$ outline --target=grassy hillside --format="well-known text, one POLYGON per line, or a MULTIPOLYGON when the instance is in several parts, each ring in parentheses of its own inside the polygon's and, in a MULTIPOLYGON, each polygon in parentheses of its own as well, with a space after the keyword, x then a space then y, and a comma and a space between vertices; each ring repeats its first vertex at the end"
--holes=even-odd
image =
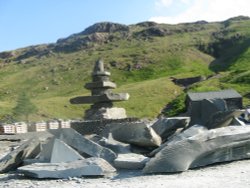
POLYGON ((176 114, 184 97, 182 88, 172 83, 169 77, 182 78, 196 76, 210 76, 219 73, 219 75, 189 88, 193 91, 202 91, 229 88, 234 88, 244 96, 244 105, 250 105, 250 31, 250 19, 246 17, 236 17, 223 22, 213 23, 201 22, 173 25, 146 22, 128 26, 111 23, 98 23, 77 34, 72 35, 67 38, 58 40, 57 43, 32 46, 12 51, 0 53, 0 118, 4 120, 12 116, 12 110, 20 93, 25 92, 38 109, 38 113, 31 115, 31 120, 38 120, 54 118, 81 118, 85 109, 89 107, 88 105, 72 105, 68 102, 71 97, 82 95, 89 95, 89 91, 84 89, 83 85, 90 80, 91 71, 96 60, 101 57, 104 61, 106 68, 112 73, 111 78, 119 86, 116 92, 129 92, 131 97, 127 102, 116 103, 116 106, 126 107, 129 116, 137 117, 147 117, 152 118, 157 116, 165 106, 178 96, 176 104, 170 114, 176 114))

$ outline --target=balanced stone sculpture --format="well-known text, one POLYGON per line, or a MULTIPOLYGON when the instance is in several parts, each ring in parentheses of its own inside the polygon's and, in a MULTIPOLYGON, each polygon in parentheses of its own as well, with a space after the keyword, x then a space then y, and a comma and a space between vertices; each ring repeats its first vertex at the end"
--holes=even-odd
POLYGON ((71 104, 93 104, 90 109, 88 109, 85 113, 85 117, 83 117, 87 120, 91 120, 114 119, 122 119, 127 117, 126 112, 124 108, 119 108, 113 107, 113 102, 117 101, 121 101, 128 100, 130 94, 126 93, 121 93, 115 94, 110 90, 116 88, 116 84, 112 82, 109 80, 110 74, 111 73, 104 70, 104 65, 102 60, 98 60, 95 65, 92 75, 92 82, 90 83, 85 84, 85 88, 89 90, 91 90, 91 96, 82 96, 70 99, 71 104))

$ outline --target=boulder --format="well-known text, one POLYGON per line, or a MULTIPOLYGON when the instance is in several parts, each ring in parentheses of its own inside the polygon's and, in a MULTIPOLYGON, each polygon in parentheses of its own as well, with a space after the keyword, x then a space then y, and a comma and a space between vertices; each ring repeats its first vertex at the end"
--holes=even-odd
POLYGON ((58 139, 54 138, 51 138, 47 144, 43 145, 40 155, 38 160, 40 161, 53 163, 66 162, 70 162, 72 161, 84 159, 79 153, 62 141, 58 139))
POLYGON ((125 154, 119 154, 117 158, 115 159, 114 163, 114 167, 118 169, 131 169, 129 170, 143 169, 146 163, 149 159, 149 158, 142 155, 137 154, 133 153, 129 153, 125 154))
POLYGON ((121 142, 132 144, 144 147, 159 147, 162 141, 160 136, 156 134, 154 130, 143 122, 126 122, 124 123, 117 123, 119 124, 114 123, 109 125, 104 132, 111 132, 114 139, 121 142))
POLYGON ((73 177, 92 176, 104 176, 116 172, 116 168, 115 170, 108 162, 103 159, 99 158, 89 158, 87 159, 79 160, 71 162, 65 163, 36 163, 18 168, 18 172, 25 175, 26 176, 36 178, 49 178, 56 179, 73 177))
POLYGON ((178 134, 171 136, 168 141, 164 143, 159 147, 157 148, 147 155, 147 156, 152 157, 157 153, 167 146, 167 145, 172 144, 179 141, 195 136, 195 135, 203 133, 204 134, 209 131, 208 130, 206 127, 199 125, 195 125, 191 127, 178 134))
POLYGON ((61 140, 70 146, 75 149, 81 154, 87 154, 88 156, 95 157, 99 157, 104 159, 110 162, 114 161, 114 160, 117 156, 113 151, 98 144, 86 138, 74 130, 70 128, 67 128, 65 129, 49 130, 49 132, 55 136, 57 138, 61 140))
POLYGON ((148 162, 143 170, 143 173, 177 172, 185 171, 191 168, 200 167, 215 163, 250 158, 250 126, 230 126, 226 127, 204 131, 193 136, 188 137, 178 141, 169 141, 163 149, 161 150, 148 162))
POLYGON ((152 126, 152 127, 156 133, 160 136, 161 136, 162 140, 166 140, 167 138, 175 133, 177 129, 183 128, 187 127, 190 121, 190 117, 174 117, 172 118, 161 118, 156 121, 152 126))
POLYGON ((31 158, 34 158, 39 154, 40 150, 40 143, 39 139, 35 137, 27 141, 20 146, 16 149, 12 151, 0 160, 0 172, 2 173, 7 172, 11 170, 15 170, 16 168, 22 164, 23 160, 31 158))
POLYGON ((213 114, 209 117, 208 116, 208 120, 205 125, 208 129, 220 128, 221 127, 229 126, 232 121, 235 117, 239 117, 243 112, 244 114, 244 110, 230 110, 228 111, 219 111, 213 114))

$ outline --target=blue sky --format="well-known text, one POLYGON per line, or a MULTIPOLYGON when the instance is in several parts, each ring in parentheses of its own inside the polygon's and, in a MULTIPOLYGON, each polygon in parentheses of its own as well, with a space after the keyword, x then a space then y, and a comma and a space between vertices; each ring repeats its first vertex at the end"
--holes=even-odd
POLYGON ((250 16, 250 0, 0 0, 0 51, 11 50, 32 45, 55 42, 57 39, 66 37, 74 33, 80 32, 89 26, 97 22, 108 21, 126 24, 133 24, 144 21, 153 21, 161 23, 168 23, 173 24, 183 22, 190 22, 199 20, 216 21, 220 21, 235 16, 241 15, 250 16))

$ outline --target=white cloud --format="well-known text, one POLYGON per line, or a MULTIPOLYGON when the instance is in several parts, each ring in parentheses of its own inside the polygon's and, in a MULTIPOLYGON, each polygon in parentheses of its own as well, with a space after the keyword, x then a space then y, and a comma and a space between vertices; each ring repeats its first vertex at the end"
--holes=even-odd
POLYGON ((157 9, 169 7, 172 5, 173 1, 174 0, 157 0, 155 3, 155 5, 157 9))
MULTIPOLYGON (((213 21, 220 21, 225 20, 231 17, 242 15, 246 16, 250 16, 250 1, 248 0, 193 0, 195 1, 187 0, 181 0, 182 3, 186 4, 190 4, 190 5, 189 8, 178 14, 173 16, 164 16, 166 15, 160 16, 156 16, 149 19, 151 21, 153 21, 161 23, 169 23, 171 24, 185 22, 191 22, 200 20, 213 21), (192 6, 190 3, 192 2, 192 6)), ((167 11, 167 6, 166 8, 166 13, 167 11)))

